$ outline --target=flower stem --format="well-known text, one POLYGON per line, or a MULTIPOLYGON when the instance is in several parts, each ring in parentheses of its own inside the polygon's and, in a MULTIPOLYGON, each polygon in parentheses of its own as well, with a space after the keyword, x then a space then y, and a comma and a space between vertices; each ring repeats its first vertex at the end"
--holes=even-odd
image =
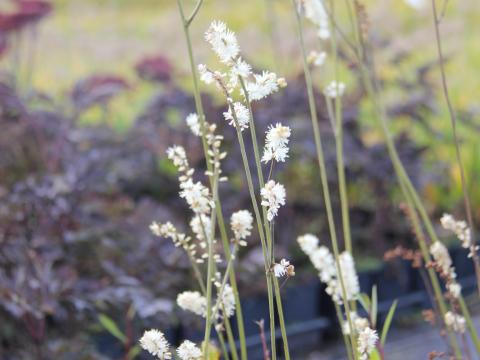
MULTIPOLYGON (((260 155, 255 128, 255 124, 251 105, 248 93, 243 79, 239 76, 239 81, 241 85, 249 111, 250 116, 249 125, 252 141, 252 145, 254 150, 254 154, 260 188, 264 187, 265 183, 260 159, 260 155)), ((268 269, 270 269, 274 261, 274 239, 269 222, 267 218, 267 213, 266 208, 262 206, 264 231, 265 231, 268 250, 265 259, 268 269)), ((280 289, 275 285, 275 296, 277 300, 277 311, 279 315, 279 321, 281 329, 283 329, 282 334, 282 338, 286 360, 290 358, 288 346, 288 341, 285 329, 285 325, 284 323, 280 289)), ((273 165, 273 159, 272 161, 272 167, 273 165)), ((271 270, 269 274, 272 274, 271 270)))
POLYGON ((436 45, 437 49, 443 94, 447 105, 450 117, 455 147, 456 158, 460 173, 462 190, 465 210, 467 215, 467 219, 471 233, 471 242, 470 251, 474 264, 477 283, 477 290, 480 296, 480 262, 475 243, 474 226, 472 212, 466 182, 465 170, 461 155, 459 141, 457 133, 457 117, 451 102, 447 82, 445 68, 445 61, 443 53, 439 24, 440 20, 438 14, 435 0, 432 0, 433 23, 434 23, 436 45))
MULTIPOLYGON (((297 29, 303 63, 309 103, 310 112, 315 142, 316 146, 317 158, 320 171, 321 182, 326 210, 332 246, 341 287, 343 302, 345 309, 347 320, 351 329, 354 329, 350 314, 350 305, 347 299, 345 286, 339 259, 340 252, 339 251, 332 206, 324 157, 320 131, 318 122, 316 106, 313 91, 312 77, 308 66, 303 36, 302 21, 301 17, 296 6, 295 0, 292 0, 297 22, 297 29)), ((357 357, 356 347, 355 345, 356 341, 353 332, 350 332, 350 344, 355 360, 357 357)))
MULTIPOLYGON (((191 70, 194 89, 194 99, 197 111, 199 117, 202 136, 202 142, 205 159, 208 159, 208 147, 205 135, 205 116, 204 112, 198 84, 198 78, 193 53, 189 28, 191 23, 201 7, 203 0, 199 0, 195 9, 187 22, 181 0, 177 0, 180 16, 181 16, 191 70)), ((236 307, 236 316, 240 346, 242 360, 247 360, 247 354, 243 315, 237 283, 233 266, 230 272, 230 282, 235 297, 236 307)), ((229 243, 224 220, 220 197, 217 189, 217 194, 213 193, 215 201, 215 209, 217 216, 220 233, 226 258, 231 257, 229 243)), ((212 171, 212 166, 208 160, 206 164, 208 170, 212 171)), ((210 179, 211 185, 213 189, 212 179, 210 179)))

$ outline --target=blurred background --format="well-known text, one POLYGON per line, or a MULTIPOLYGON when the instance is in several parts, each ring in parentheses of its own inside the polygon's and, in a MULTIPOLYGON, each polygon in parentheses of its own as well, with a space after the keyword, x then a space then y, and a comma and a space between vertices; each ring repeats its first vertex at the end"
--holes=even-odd
MULTIPOLYGON (((189 132, 183 119, 195 110, 189 65, 178 11, 175 0, 0 0, 0 321, 0 359, 139 359, 136 341, 146 327, 164 328, 173 344, 184 338, 200 339, 202 323, 175 307, 176 293, 193 287, 187 258, 170 243, 154 237, 147 227, 153 221, 171 221, 181 229, 188 229, 188 208, 180 201, 175 169, 165 156, 165 149, 175 143, 186 146, 192 165, 202 170, 201 145, 189 132)), ((289 87, 254 107, 259 133, 278 120, 293 127, 291 160, 275 170, 287 189, 287 206, 282 209, 275 229, 277 258, 288 257, 296 266, 297 276, 285 286, 285 305, 290 331, 298 336, 297 348, 312 350, 336 337, 335 315, 312 268, 296 244, 296 237, 306 232, 316 233, 324 244, 330 244, 319 183, 307 99, 290 0, 206 0, 191 29, 197 63, 217 64, 202 35, 212 20, 223 20, 237 34, 244 58, 258 70, 269 69, 287 78, 289 87), (299 297, 305 306, 298 310, 299 297)), ((438 219, 446 211, 464 219, 460 178, 456 164, 449 117, 442 97, 430 1, 365 0, 371 41, 398 150, 433 219, 438 219)), ((358 68, 342 46, 340 79, 348 85, 345 100, 345 156, 355 256, 363 291, 370 292, 373 284, 378 284, 379 299, 387 310, 393 298, 400 298, 397 327, 408 327, 420 318, 419 310, 429 306, 419 273, 405 260, 384 261, 384 253, 398 245, 413 249, 417 246, 400 205, 402 200, 380 130, 359 80, 358 68)), ((441 25, 451 97, 459 118, 459 136, 476 223, 480 217, 480 190, 477 183, 480 172, 479 144, 480 83, 476 76, 480 62, 480 8, 476 0, 449 1, 441 25)), ((242 173, 238 171, 240 156, 232 129, 223 124, 224 101, 213 88, 201 87, 208 120, 217 123, 225 135, 228 155, 223 168, 230 181, 221 188, 226 214, 251 205, 242 173)), ((253 349, 258 345, 258 327, 252 322, 267 316, 261 252, 256 236, 239 257, 238 272, 247 327, 253 349)), ((314 70, 318 104, 335 210, 339 214, 335 160, 335 147, 321 90, 332 78, 329 66, 314 70)), ((473 275, 464 253, 453 239, 441 233, 451 248, 457 271, 467 289, 473 275)), ((306 24, 308 50, 329 51, 329 44, 321 42, 306 24)), ((342 16, 339 23, 349 35, 348 17, 342 16)), ((185 0, 185 7, 193 6, 195 1, 185 0)))

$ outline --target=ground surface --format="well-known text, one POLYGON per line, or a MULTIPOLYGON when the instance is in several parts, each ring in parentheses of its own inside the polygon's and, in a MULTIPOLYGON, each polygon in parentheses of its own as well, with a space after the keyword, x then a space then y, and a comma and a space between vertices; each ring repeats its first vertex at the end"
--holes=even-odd
MULTIPOLYGON (((389 335, 386 347, 387 360, 419 360, 428 359, 428 354, 432 351, 436 351, 440 352, 445 351, 446 347, 441 337, 439 336, 438 331, 427 324, 423 323, 414 328, 404 329, 393 328, 389 335)), ((345 355, 342 344, 336 344, 323 351, 313 352, 306 360, 341 360, 348 359, 345 355)), ((473 320, 478 330, 480 327, 480 316, 478 313, 473 320)), ((475 356, 474 350, 472 350, 472 359, 479 359, 479 355, 475 356)))

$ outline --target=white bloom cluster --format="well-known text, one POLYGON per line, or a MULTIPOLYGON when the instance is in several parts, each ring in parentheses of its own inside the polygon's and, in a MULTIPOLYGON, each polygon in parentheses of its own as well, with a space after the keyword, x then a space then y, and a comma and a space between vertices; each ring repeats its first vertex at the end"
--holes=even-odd
POLYGON ((278 211, 281 205, 285 205, 286 192, 284 186, 270 179, 261 190, 261 196, 262 200, 261 205, 267 207, 267 217, 268 221, 272 221, 274 217, 278 214, 278 211))
POLYGON ((196 113, 192 113, 188 115, 185 120, 191 131, 195 136, 201 136, 201 128, 198 116, 196 113))
MULTIPOLYGON (((205 33, 205 40, 210 43, 214 51, 218 56, 221 62, 227 65, 228 69, 227 73, 209 70, 204 64, 198 66, 201 80, 207 84, 216 83, 219 89, 223 90, 230 94, 239 88, 239 77, 243 80, 247 94, 245 95, 243 87, 241 91, 246 99, 247 95, 250 101, 261 100, 287 84, 283 78, 277 78, 277 75, 271 72, 265 71, 260 74, 252 74, 252 67, 240 57, 240 51, 237 39, 234 33, 222 22, 218 21, 214 21, 205 33)), ((226 119, 233 125, 231 110, 229 108, 230 116, 226 115, 226 119)), ((239 123, 241 124, 240 118, 239 123)))
POLYGON ((223 289, 223 291, 221 295, 221 308, 224 317, 230 317, 234 314, 235 310, 235 297, 233 291, 233 290, 230 285, 226 284, 223 289))
POLYGON ((456 282, 456 274, 455 269, 452 265, 452 261, 448 250, 444 244, 439 241, 435 241, 430 247, 430 252, 436 264, 440 269, 443 276, 447 280, 446 285, 447 289, 451 295, 455 298, 459 298, 461 291, 461 285, 456 282))
POLYGON ((207 301, 205 297, 201 295, 198 291, 184 291, 178 295, 176 301, 178 306, 184 310, 192 312, 197 315, 204 317, 206 316, 207 301))
POLYGON ((376 330, 371 329, 370 327, 367 327, 361 331, 358 336, 357 345, 357 349, 360 356, 360 360, 368 360, 372 351, 373 351, 379 338, 376 330))
POLYGON ((319 238, 312 234, 305 234, 303 235, 298 237, 297 241, 301 247, 302 251, 308 255, 311 254, 318 248, 319 244, 319 238))
MULTIPOLYGON (((350 314, 350 319, 352 323, 354 329, 353 333, 356 335, 360 334, 363 330, 369 327, 369 322, 367 318, 360 317, 355 311, 351 311, 350 314)), ((348 320, 344 320, 342 328, 342 331, 344 335, 350 335, 350 328, 348 320)))
POLYGON ((140 340, 140 346, 154 356, 161 360, 168 360, 172 358, 172 354, 169 350, 169 345, 164 335, 161 331, 155 329, 151 329, 144 332, 143 336, 140 340))
POLYGON ((247 210, 241 210, 236 212, 231 215, 230 225, 233 232, 236 240, 240 242, 238 243, 243 246, 247 246, 245 240, 251 233, 252 228, 253 218, 252 214, 247 210))
POLYGON ((177 349, 177 353, 180 359, 183 360, 200 360, 202 356, 202 351, 192 342, 188 340, 185 340, 177 349))
MULTIPOLYGON (((326 291, 337 304, 342 304, 343 293, 339 276, 339 272, 334 257, 328 248, 324 246, 319 246, 319 239, 314 235, 310 234, 306 234, 298 237, 297 241, 302 249, 309 257, 314 267, 318 270, 320 279, 327 286, 326 291)), ((346 294, 347 300, 354 300, 358 297, 360 290, 359 282, 353 258, 349 252, 345 251, 339 255, 339 262, 346 294)))
POLYGON ((268 96, 273 93, 278 91, 278 81, 281 79, 277 79, 277 74, 264 70, 262 74, 254 74, 255 82, 247 82, 246 87, 250 101, 260 100, 268 96))
POLYGON ((273 267, 273 271, 275 276, 279 278, 285 276, 286 274, 289 278, 290 277, 295 275, 294 266, 290 264, 290 262, 285 259, 281 259, 280 263, 275 263, 273 267))
POLYGON ((181 174, 179 178, 180 186, 180 197, 184 198, 191 209, 191 210, 197 214, 208 214, 214 206, 214 204, 210 197, 209 189, 199 182, 194 182, 192 177, 194 172, 194 170, 190 168, 186 155, 185 149, 181 146, 176 145, 167 149, 167 155, 169 159, 171 159, 181 174))
POLYGON ((204 186, 201 182, 195 182, 191 179, 186 179, 188 180, 180 182, 180 186, 181 190, 179 194, 182 199, 183 197, 189 206, 190 206, 191 210, 197 214, 208 214, 214 206, 214 204, 210 197, 210 192, 208 188, 204 186))
POLYGON ((223 63, 228 63, 234 60, 238 55, 240 50, 238 44, 235 34, 231 30, 226 27, 225 23, 218 21, 214 21, 207 30, 205 34, 205 40, 211 44, 213 50, 218 56, 223 63))
POLYGON ((284 162, 288 155, 289 148, 288 147, 289 138, 291 134, 291 130, 289 126, 284 126, 280 123, 278 123, 274 126, 270 125, 267 131, 264 152, 262 159, 262 162, 268 163, 270 161, 275 160, 279 162, 284 162))
POLYGON ((318 67, 323 65, 325 61, 326 57, 326 53, 325 52, 321 52, 319 53, 315 51, 311 51, 308 56, 307 59, 308 63, 318 67))
POLYGON ((191 241, 191 237, 177 231, 173 224, 169 222, 162 224, 155 222, 151 222, 150 229, 154 235, 161 237, 170 238, 176 247, 182 247, 187 253, 192 260, 202 264, 205 261, 201 258, 196 258, 197 254, 197 245, 191 241))
POLYGON ((334 99, 338 97, 341 97, 344 93, 346 88, 344 83, 335 81, 331 81, 325 88, 324 91, 324 95, 328 98, 334 99))
MULTIPOLYGON (((345 251, 339 255, 339 259, 340 267, 342 275, 343 282, 345 287, 346 296, 348 301, 356 299, 360 293, 360 289, 358 277, 356 272, 354 260, 352 256, 349 252, 345 251)), ((336 293, 332 293, 335 299, 335 297, 339 300, 341 300, 342 293, 340 281, 337 279, 337 289, 336 293)), ((338 268, 337 271, 338 274, 338 268)))
POLYGON ((310 20, 313 24, 317 26, 318 30, 318 35, 321 39, 325 39, 329 38, 330 34, 330 24, 329 19, 322 0, 300 0, 299 4, 303 5, 304 14, 306 18, 310 20))
MULTIPOLYGON (((177 305, 184 310, 205 318, 207 313, 207 299, 199 291, 184 291, 177 296, 177 305)), ((230 285, 226 284, 223 289, 222 293, 219 295, 221 299, 219 303, 223 316, 230 317, 235 313, 235 299, 233 291, 230 285)), ((220 313, 217 312, 217 318, 220 319, 220 313)), ((214 306, 212 312, 216 311, 214 306)), ((219 288, 220 288, 220 284, 216 284, 219 288)))
POLYGON ((202 214, 197 214, 191 219, 190 224, 192 231, 196 236, 199 241, 200 239, 200 246, 205 249, 207 245, 207 240, 208 239, 210 241, 212 238, 212 232, 211 219, 209 216, 202 214), (206 240, 205 235, 207 236, 206 240))
POLYGON ((249 111, 243 104, 239 102, 235 102, 233 105, 233 112, 232 110, 232 106, 229 106, 228 111, 223 113, 225 120, 232 126, 236 128, 237 124, 241 131, 249 127, 250 116, 249 111))
POLYGON ((444 318, 445 324, 447 327, 455 332, 463 334, 466 330, 466 321, 464 317, 458 314, 456 314, 450 311, 448 311, 447 313, 446 311, 444 318))
POLYGON ((471 231, 466 222, 464 221, 455 220, 453 216, 449 214, 444 214, 440 220, 441 224, 443 228, 450 231, 454 233, 462 243, 462 247, 471 250, 469 257, 473 256, 473 251, 478 251, 479 247, 473 245, 472 240, 471 231))
POLYGON ((182 146, 180 146, 175 145, 167 149, 167 155, 169 159, 173 161, 174 165, 174 166, 178 168, 178 170, 182 172, 188 170, 189 166, 185 150, 182 146))

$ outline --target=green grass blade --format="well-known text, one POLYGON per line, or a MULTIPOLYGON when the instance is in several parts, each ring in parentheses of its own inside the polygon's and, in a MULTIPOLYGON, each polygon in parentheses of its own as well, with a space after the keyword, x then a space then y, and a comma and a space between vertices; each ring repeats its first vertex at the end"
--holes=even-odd
POLYGON ((383 326, 381 337, 381 345, 384 346, 389 329, 390 326, 397 306, 397 300, 395 300, 391 306, 388 313, 383 326))

